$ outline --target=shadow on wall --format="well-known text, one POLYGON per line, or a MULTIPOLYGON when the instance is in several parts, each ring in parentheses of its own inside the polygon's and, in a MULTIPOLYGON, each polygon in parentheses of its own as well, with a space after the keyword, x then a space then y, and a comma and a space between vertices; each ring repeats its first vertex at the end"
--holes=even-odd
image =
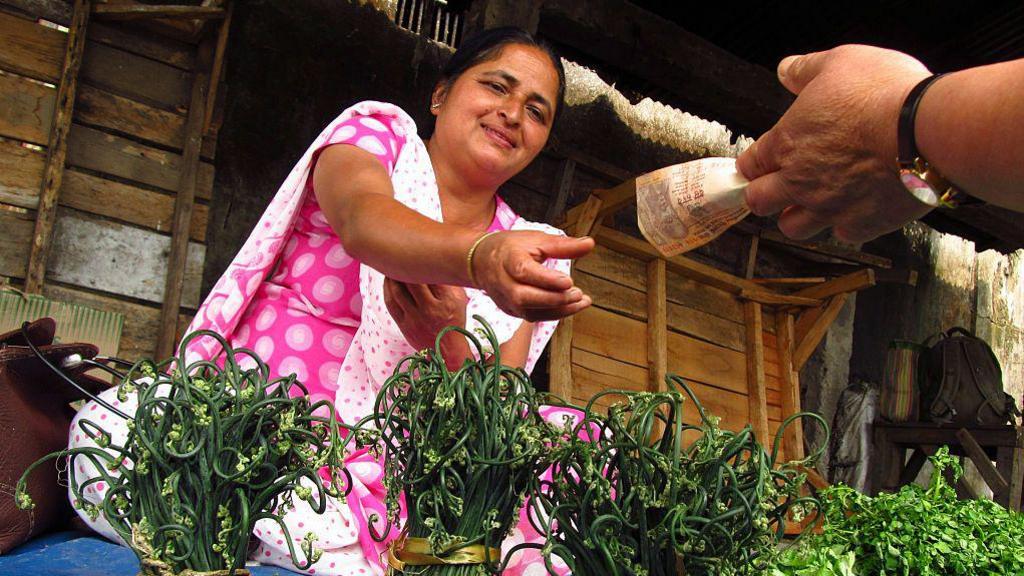
POLYGON ((868 380, 880 384, 883 376, 888 345, 892 340, 908 340, 920 343, 937 332, 959 325, 971 330, 975 328, 976 276, 976 257, 973 244, 955 237, 940 234, 921 224, 913 224, 901 231, 890 234, 864 246, 864 251, 885 255, 892 259, 894 269, 912 269, 918 272, 918 286, 883 283, 858 293, 853 352, 850 362, 851 372, 863 374, 868 380))

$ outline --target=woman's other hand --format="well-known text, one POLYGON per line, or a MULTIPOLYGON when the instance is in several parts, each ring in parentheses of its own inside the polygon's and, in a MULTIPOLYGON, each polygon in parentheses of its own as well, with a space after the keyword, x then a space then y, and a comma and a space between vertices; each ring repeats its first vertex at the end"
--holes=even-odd
POLYGON ((531 321, 556 320, 576 313, 591 305, 591 299, 575 286, 568 275, 544 267, 543 262, 548 259, 575 259, 587 255, 594 247, 594 240, 588 237, 577 238, 552 235, 537 231, 509 231, 492 235, 482 240, 474 253, 471 264, 478 287, 486 291, 500 309, 509 314, 531 321))
MULTIPOLYGON (((406 283, 385 276, 384 283, 384 296, 386 307, 409 344, 418 350, 434 348, 436 338, 439 332, 448 326, 464 327, 466 323, 466 310, 468 299, 463 288, 455 286, 406 283)), ((442 353, 450 367, 457 367, 470 354, 468 344, 463 336, 456 332, 450 332, 442 341, 442 353)))

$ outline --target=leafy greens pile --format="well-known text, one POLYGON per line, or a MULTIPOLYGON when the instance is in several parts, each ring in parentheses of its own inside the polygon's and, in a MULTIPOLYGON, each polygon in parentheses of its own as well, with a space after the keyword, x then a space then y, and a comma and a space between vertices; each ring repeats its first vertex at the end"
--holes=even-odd
POLYGON ((944 470, 950 470, 955 480, 963 474, 959 463, 944 446, 930 459, 935 469, 928 487, 911 484, 894 493, 883 493, 871 498, 841 484, 823 492, 824 527, 822 532, 783 552, 771 566, 770 576, 873 576, 884 574, 911 576, 945 576, 1024 575, 1024 514, 1012 512, 990 500, 958 500, 954 489, 944 477, 944 470))

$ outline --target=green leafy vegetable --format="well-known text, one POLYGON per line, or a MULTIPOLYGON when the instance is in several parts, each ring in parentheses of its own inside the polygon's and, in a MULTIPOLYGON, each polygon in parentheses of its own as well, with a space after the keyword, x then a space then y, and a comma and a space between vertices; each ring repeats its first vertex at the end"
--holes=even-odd
POLYGON ((1011 512, 991 500, 959 500, 943 473, 948 469, 956 480, 963 473, 959 463, 944 446, 931 459, 935 471, 928 486, 909 485, 894 493, 883 493, 871 498, 841 484, 823 492, 824 527, 821 534, 807 539, 800 545, 784 551, 775 561, 771 572, 772 576, 852 576, 872 576, 886 574, 909 576, 950 576, 1024 575, 1024 514, 1011 512))

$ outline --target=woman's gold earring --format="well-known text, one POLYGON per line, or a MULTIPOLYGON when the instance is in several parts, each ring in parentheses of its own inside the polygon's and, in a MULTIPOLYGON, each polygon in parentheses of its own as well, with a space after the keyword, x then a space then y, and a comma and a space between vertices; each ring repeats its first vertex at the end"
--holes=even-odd
POLYGON ((439 108, 441 104, 439 103, 434 103, 431 105, 431 109, 437 109, 439 108))

